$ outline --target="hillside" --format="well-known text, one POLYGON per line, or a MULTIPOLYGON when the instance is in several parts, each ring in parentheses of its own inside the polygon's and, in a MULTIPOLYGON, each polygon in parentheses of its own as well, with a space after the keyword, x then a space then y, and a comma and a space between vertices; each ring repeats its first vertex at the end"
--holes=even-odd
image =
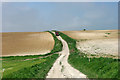
POLYGON ((3 33, 2 36, 2 56, 13 56, 20 55, 18 56, 25 55, 34 55, 45 54, 49 52, 53 49, 54 45, 54 40, 52 36, 52 35, 47 32, 9 32, 7 33, 3 33))
POLYGON ((99 56, 102 55, 106 55, 108 56, 113 55, 117 57, 118 55, 118 33, 119 35, 118 30, 88 30, 86 31, 62 31, 63 33, 71 37, 72 38, 77 40, 77 48, 81 51, 87 54, 98 54, 99 56))

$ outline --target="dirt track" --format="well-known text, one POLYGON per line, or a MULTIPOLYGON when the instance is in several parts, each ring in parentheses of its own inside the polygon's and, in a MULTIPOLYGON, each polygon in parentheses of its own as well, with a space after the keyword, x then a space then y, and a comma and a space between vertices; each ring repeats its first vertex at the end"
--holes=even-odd
POLYGON ((62 41, 63 47, 62 51, 58 53, 60 54, 60 56, 53 65, 53 66, 48 73, 48 76, 45 78, 86 78, 86 75, 85 75, 72 67, 68 62, 69 53, 69 49, 66 41, 64 41, 59 35, 57 38, 62 41))

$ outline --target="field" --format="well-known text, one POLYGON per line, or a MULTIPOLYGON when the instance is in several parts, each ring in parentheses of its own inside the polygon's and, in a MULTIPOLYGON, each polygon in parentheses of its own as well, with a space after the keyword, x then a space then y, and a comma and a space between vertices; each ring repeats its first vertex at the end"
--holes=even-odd
POLYGON ((76 48, 76 40, 75 40, 70 37, 69 37, 66 35, 62 33, 60 33, 60 35, 68 44, 70 51, 71 54, 70 55, 68 60, 71 65, 75 68, 79 70, 86 75, 87 75, 88 78, 102 78, 102 80, 106 79, 107 78, 112 78, 109 80, 115 80, 117 79, 119 74, 118 73, 118 67, 119 69, 118 65, 119 59, 108 58, 102 57, 98 58, 94 57, 90 58, 84 53, 80 51, 76 48))
POLYGON ((64 33, 72 38, 77 40, 77 45, 76 45, 79 50, 85 53, 90 55, 93 54, 101 56, 106 56, 106 55, 110 57, 119 58, 117 57, 118 55, 118 33, 119 35, 118 30, 87 30, 85 31, 63 31, 63 33, 64 33))
POLYGON ((53 55, 45 58, 39 58, 39 56, 36 58, 30 58, 30 60, 28 56, 27 59, 19 59, 21 60, 17 59, 14 60, 10 59, 4 59, 2 63, 3 65, 3 69, 5 69, 4 73, 3 74, 3 79, 6 80, 6 78, 45 78, 47 73, 52 66, 52 65, 57 58, 59 56, 56 54, 53 55))
MULTIPOLYGON (((62 50, 63 45, 62 43, 52 32, 48 31, 46 32, 35 32, 17 33, 5 33, 3 34, 4 38, 2 38, 9 44, 8 47, 8 49, 6 44, 6 48, 10 51, 9 55, 3 55, 2 59, 1 57, 0 60, 1 62, 2 60, 2 66, 4 70, 3 75, 3 79, 6 80, 6 78, 16 78, 14 79, 23 78, 46 78, 48 72, 51 68, 56 59, 61 55, 61 52, 59 56, 58 55, 59 52, 64 50, 65 49, 62 50), (37 51, 42 51, 41 53, 45 51, 43 50, 47 51, 48 48, 49 52, 45 54, 37 54, 37 51), (22 50, 24 51, 20 51, 20 55, 19 53, 17 57, 17 51, 22 50), (4 36, 9 34, 10 36, 11 37, 7 36, 4 36), (25 49, 27 50, 25 54, 24 48, 25 49), (53 47, 51 49, 51 43, 53 47), (44 37, 44 38, 42 37, 43 35, 44 37), (9 37, 10 41, 8 39, 9 37), (39 37, 40 39, 40 40, 38 39, 39 37), (44 43, 44 44, 41 43, 45 42, 44 43), (26 48, 30 47, 29 48, 29 49, 26 48), (38 48, 39 46, 40 50, 38 48), (36 42, 31 42, 34 41, 36 42), (15 46, 18 45, 20 46, 15 46), (23 55, 25 56, 20 56, 23 55), (19 37, 20 35, 20 39, 19 37), (10 47, 11 45, 11 49, 10 47)), ((117 37, 119 33, 118 34, 117 30, 98 30, 96 31, 63 31, 59 32, 61 37, 67 42, 68 47, 70 55, 69 56, 68 61, 70 65, 84 74, 87 75, 88 78, 112 78, 113 80, 118 78, 118 62, 120 61, 117 56, 117 53, 113 53, 114 51, 118 52, 115 49, 119 47, 115 47, 117 44, 118 37, 117 37), (96 49, 96 47, 99 48, 102 53, 98 53, 96 49), (106 49, 109 52, 105 52, 106 49), (104 55, 104 56, 100 56, 102 54, 104 54, 104 55), (109 55, 113 55, 112 56, 108 56, 108 53, 109 55), (105 53, 107 55, 107 56, 105 56, 105 53), (95 48, 93 46, 94 44, 95 48), (87 48, 91 47, 90 48, 90 49, 87 48), (93 52, 96 51, 96 53, 93 52), (93 47, 93 51, 92 49, 93 47)), ((63 67, 61 71, 64 72, 65 68, 64 70, 63 67)), ((5 46, 5 42, 4 40, 4 44, 1 46, 5 46)), ((3 71, 1 70, 0 70, 1 73, 3 71)), ((8 52, 6 51, 4 50, 4 52, 8 52)), ((59 65, 61 64, 63 63, 59 63, 59 65)), ((69 69, 69 68, 70 67, 66 68, 69 69)))
POLYGON ((31 55, 37 55, 49 53, 53 48, 54 46, 54 40, 52 36, 52 35, 47 32, 9 32, 7 33, 2 33, 2 56, 16 56, 31 55))
POLYGON ((0 61, 2 60, 2 68, 4 69, 4 73, 1 69, 0 72, 3 72, 2 80, 14 79, 13 78, 16 80, 20 79, 21 80, 23 78, 28 78, 28 79, 32 78, 36 78, 41 79, 39 78, 44 78, 46 77, 48 72, 57 58, 58 58, 58 54, 54 54, 62 50, 62 44, 60 40, 58 40, 54 34, 50 32, 53 37, 54 41, 55 42, 54 47, 50 52, 51 53, 47 53, 43 55, 35 55, 19 56, 7 56, 0 58, 1 59, 0 61))

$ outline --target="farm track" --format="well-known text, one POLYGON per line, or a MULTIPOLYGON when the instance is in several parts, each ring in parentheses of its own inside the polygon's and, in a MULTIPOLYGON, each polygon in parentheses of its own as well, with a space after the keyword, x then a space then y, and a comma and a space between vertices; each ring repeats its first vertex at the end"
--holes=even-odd
POLYGON ((64 41, 60 36, 56 37, 62 42, 63 46, 62 51, 58 53, 61 55, 59 57, 55 62, 53 65, 53 66, 48 73, 49 74, 45 77, 47 78, 86 78, 88 77, 74 68, 68 63, 69 51, 68 45, 66 41, 64 41))

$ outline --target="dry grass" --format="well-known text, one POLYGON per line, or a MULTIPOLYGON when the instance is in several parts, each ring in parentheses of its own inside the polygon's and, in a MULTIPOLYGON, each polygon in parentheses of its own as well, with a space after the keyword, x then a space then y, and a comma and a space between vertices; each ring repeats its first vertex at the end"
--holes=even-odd
POLYGON ((111 55, 116 55, 117 57, 118 53, 118 30, 88 30, 86 31, 63 31, 63 33, 71 37, 72 38, 77 40, 77 48, 81 51, 88 54, 97 54, 102 55, 106 54, 111 55))
POLYGON ((2 56, 9 56, 24 55, 35 55, 44 54, 49 52, 53 49, 54 45, 54 40, 52 36, 52 35, 47 32, 9 32, 7 33, 3 33, 2 36, 2 56))

